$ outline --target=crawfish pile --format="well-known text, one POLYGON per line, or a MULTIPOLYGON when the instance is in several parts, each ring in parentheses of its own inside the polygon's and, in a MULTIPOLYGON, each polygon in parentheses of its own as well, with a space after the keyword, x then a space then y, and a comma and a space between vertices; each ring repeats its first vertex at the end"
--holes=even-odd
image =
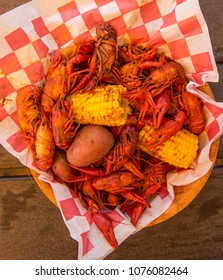
POLYGON ((187 82, 183 68, 178 64, 147 44, 137 45, 128 44, 118 47, 115 30, 107 23, 103 23, 96 27, 97 39, 73 45, 55 52, 49 67, 43 88, 36 85, 29 85, 19 90, 17 98, 17 108, 19 124, 23 139, 29 144, 36 166, 42 170, 52 170, 56 178, 74 190, 79 197, 82 204, 91 211, 93 220, 113 248, 118 248, 111 221, 106 213, 110 209, 118 206, 124 212, 131 208, 131 222, 135 225, 146 207, 150 207, 148 198, 166 188, 166 173, 175 167, 144 152, 138 146, 138 135, 143 126, 148 123, 158 130, 147 146, 153 148, 159 146, 184 127, 196 134, 200 134, 204 127, 204 117, 200 100, 186 90, 187 82), (66 154, 76 134, 84 125, 75 122, 73 112, 67 96, 78 91, 84 95, 97 86, 107 84, 122 85, 127 89, 123 97, 127 99, 133 111, 125 125, 107 128, 113 135, 115 140, 114 145, 108 154, 96 162, 86 167, 79 167, 71 166, 67 159, 66 154))

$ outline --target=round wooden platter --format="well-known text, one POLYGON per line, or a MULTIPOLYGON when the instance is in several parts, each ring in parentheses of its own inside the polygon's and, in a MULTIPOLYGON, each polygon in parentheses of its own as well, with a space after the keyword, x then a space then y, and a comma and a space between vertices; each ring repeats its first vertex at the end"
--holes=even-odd
MULTIPOLYGON (((218 139, 211 145, 210 154, 210 159, 213 163, 213 164, 209 171, 201 178, 188 185, 180 186, 174 188, 175 196, 174 200, 170 207, 159 217, 149 224, 148 226, 152 226, 159 223, 163 222, 172 217, 181 211, 187 206, 189 205, 192 200, 196 197, 205 185, 211 173, 215 163, 217 156, 219 147, 220 139, 218 139)), ((35 171, 31 169, 31 172, 37 184, 42 191, 48 198, 53 204, 57 206, 57 203, 51 187, 48 183, 42 181, 38 178, 39 174, 35 171)), ((208 84, 206 84, 199 88, 214 99, 214 96, 208 84)))

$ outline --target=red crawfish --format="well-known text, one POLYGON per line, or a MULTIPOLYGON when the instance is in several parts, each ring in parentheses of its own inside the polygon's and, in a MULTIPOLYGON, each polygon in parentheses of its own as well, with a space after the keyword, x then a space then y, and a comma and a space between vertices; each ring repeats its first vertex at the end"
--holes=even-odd
POLYGON ((96 28, 96 34, 97 38, 95 44, 95 48, 89 64, 89 69, 84 70, 82 71, 78 71, 72 75, 79 75, 88 72, 80 80, 79 82, 70 93, 70 94, 78 90, 82 90, 84 92, 91 90, 104 76, 108 74, 112 66, 118 55, 118 51, 117 38, 116 32, 112 26, 108 23, 100 23, 96 28))
POLYGON ((121 65, 128 63, 132 61, 152 61, 155 57, 157 53, 157 49, 156 48, 152 48, 147 44, 126 44, 128 45, 119 46, 119 61, 123 64, 121 65))
POLYGON ((48 170, 52 165, 54 159, 55 145, 53 137, 51 124, 49 120, 43 111, 41 113, 41 121, 39 125, 38 126, 35 137, 34 148, 34 156, 35 162, 39 169, 44 170, 48 170))
POLYGON ((199 134, 204 130, 205 120, 202 104, 198 97, 191 93, 187 91, 184 91, 182 95, 184 107, 183 111, 184 110, 187 116, 186 122, 186 126, 188 130, 195 134, 199 134))
POLYGON ((44 92, 47 96, 55 101, 59 99, 64 97, 72 88, 75 84, 77 77, 73 76, 74 70, 75 70, 74 66, 81 68, 83 67, 82 63, 87 63, 89 59, 91 59, 94 48, 94 41, 92 40, 77 46, 65 55, 62 51, 56 53, 51 62, 46 76, 46 83, 44 87, 44 92))
POLYGON ((93 179, 92 179, 91 183, 93 188, 99 191, 105 191, 109 193, 115 194, 119 194, 127 200, 130 201, 137 201, 142 204, 146 206, 150 206, 149 205, 146 200, 145 200, 137 194, 135 190, 137 189, 139 185, 137 182, 139 179, 133 174, 127 171, 115 171, 117 172, 112 172, 111 174, 101 177, 97 177, 93 179))
POLYGON ((74 122, 74 117, 72 112, 72 108, 69 108, 70 105, 69 102, 70 101, 64 101, 64 99, 58 99, 56 103, 52 110, 52 131, 55 143, 55 145, 59 148, 63 150, 66 150, 70 145, 75 135, 77 130, 80 126, 76 124, 74 122), (66 102, 66 108, 65 106, 65 102, 66 102))
POLYGON ((131 126, 125 125, 127 126, 122 127, 119 137, 119 139, 116 143, 114 147, 111 151, 106 157, 106 174, 108 174, 114 171, 118 170, 122 167, 131 172, 135 175, 142 179, 143 175, 134 163, 134 162, 131 158, 133 155, 137 145, 138 141, 138 132, 135 127, 136 126, 131 126))
POLYGON ((16 99, 16 103, 18 118, 18 123, 22 133, 24 139, 30 146, 33 151, 34 140, 38 124, 39 124, 41 115, 40 113, 39 104, 40 99, 42 91, 43 90, 39 87, 35 85, 28 85, 18 90, 18 93, 16 99))
MULTIPOLYGON (((145 177, 144 178, 141 183, 141 188, 139 188, 138 194, 145 200, 149 198, 153 195, 158 193, 160 189, 164 187, 165 189, 167 186, 167 180, 166 176, 167 172, 173 169, 173 166, 170 165, 158 159, 151 157, 150 156, 144 167, 143 172, 145 177)), ((136 225, 139 219, 143 212, 146 208, 142 203, 136 202, 135 201, 133 209, 132 207, 131 221, 134 226, 136 225)))
POLYGON ((102 212, 98 205, 92 198, 88 197, 84 197, 85 200, 92 214, 92 218, 96 225, 102 233, 104 237, 107 241, 112 247, 112 248, 117 249, 118 247, 118 243, 116 239, 113 227, 112 222, 110 218, 106 213, 102 212))
POLYGON ((108 75, 103 77, 103 81, 108 83, 121 84, 125 87, 126 87, 128 91, 132 91, 138 89, 138 88, 143 86, 144 81, 145 81, 149 71, 164 64, 165 60, 163 54, 160 55, 157 61, 153 60, 152 60, 156 54, 157 50, 155 49, 151 49, 151 54, 147 56, 143 53, 137 56, 135 60, 131 60, 123 65, 119 65, 117 62, 113 64, 111 70, 108 74, 108 75))
POLYGON ((181 65, 175 62, 171 61, 166 63, 154 69, 148 76, 143 83, 142 87, 138 89, 131 92, 131 91, 123 95, 130 100, 143 100, 142 109, 141 107, 140 112, 139 121, 143 121, 147 111, 151 107, 158 109, 154 101, 155 96, 157 96, 165 91, 174 87, 174 83, 177 82, 177 86, 184 85, 186 81, 184 70, 181 65))

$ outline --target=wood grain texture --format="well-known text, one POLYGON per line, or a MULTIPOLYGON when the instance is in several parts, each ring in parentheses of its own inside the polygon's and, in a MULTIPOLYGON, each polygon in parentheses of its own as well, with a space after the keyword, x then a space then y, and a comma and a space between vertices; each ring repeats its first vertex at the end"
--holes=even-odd
POLYGON ((0 186, 0 260, 22 260, 26 259, 33 260, 38 260, 73 259, 77 259, 77 243, 73 240, 72 240, 60 213, 56 207, 44 196, 34 180, 20 181, 11 179, 11 181, 1 181, 0 186))
POLYGON ((9 0, 11 1, 5 0, 1 0, 0 10, 0 14, 6 13, 7 12, 19 6, 28 2, 30 2, 30 0, 9 0))
POLYGON ((222 37, 223 23, 222 19, 223 9, 222 0, 211 0, 209 1, 201 0, 199 1, 201 9, 206 21, 209 32, 213 50, 216 62, 218 63, 222 63, 223 61, 223 35, 222 37))
POLYGON ((0 145, 0 169, 5 168, 20 168, 24 167, 20 161, 12 155, 5 149, 0 145))

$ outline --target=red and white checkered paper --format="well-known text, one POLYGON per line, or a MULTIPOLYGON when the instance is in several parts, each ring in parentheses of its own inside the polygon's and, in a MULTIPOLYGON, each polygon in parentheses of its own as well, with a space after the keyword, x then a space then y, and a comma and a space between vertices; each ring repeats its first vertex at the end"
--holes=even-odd
POLYGON ((129 212, 124 214, 117 208, 110 213, 118 243, 122 243, 125 239, 145 226, 166 211, 174 199, 174 192, 173 185, 181 185, 189 183, 201 177, 208 171, 212 164, 209 159, 209 151, 211 143, 223 134, 223 104, 215 102, 205 94, 196 88, 206 82, 218 82, 218 74, 207 27, 197 0, 156 0, 131 0, 127 1, 119 0, 114 1, 108 0, 34 0, 1 16, 0 21, 0 103, 0 121, 1 137, 0 142, 5 148, 25 165, 38 171, 42 180, 49 182, 52 187, 64 221, 68 228, 72 237, 79 242, 78 259, 103 259, 113 250, 104 239, 92 220, 90 212, 83 208, 79 202, 77 196, 65 186, 53 180, 51 174, 37 170, 33 163, 33 159, 26 145, 20 138, 20 132, 18 127, 15 100, 19 88, 28 84, 34 84, 43 85, 44 79, 49 63, 48 53, 70 43, 95 38, 95 26, 104 21, 109 22, 117 31, 118 43, 122 44, 130 41, 134 43, 150 42, 152 46, 157 47, 183 66, 188 77, 191 81, 188 86, 189 90, 203 99, 206 118, 205 130, 200 137, 200 152, 198 158, 189 171, 170 175, 168 179, 168 190, 156 196, 151 202, 152 207, 147 209, 140 220, 136 228, 130 223, 129 212))

